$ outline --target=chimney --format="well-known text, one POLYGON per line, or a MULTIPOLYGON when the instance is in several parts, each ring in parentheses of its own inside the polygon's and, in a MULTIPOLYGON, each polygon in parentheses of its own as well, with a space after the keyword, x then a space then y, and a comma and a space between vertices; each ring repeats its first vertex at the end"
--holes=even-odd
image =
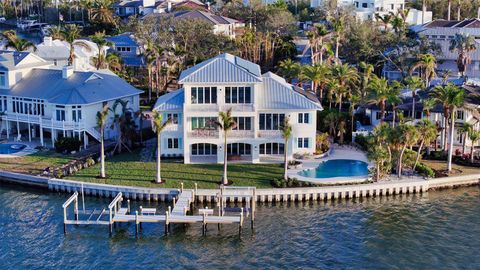
POLYGON ((170 13, 172 9, 172 4, 169 0, 167 3, 167 12, 170 13))
POLYGON ((74 72, 73 66, 64 66, 62 69, 62 75, 63 79, 68 79, 74 72))
POLYGON ((45 46, 52 46, 53 42, 53 41, 52 37, 47 36, 45 37, 44 37, 43 41, 45 46))

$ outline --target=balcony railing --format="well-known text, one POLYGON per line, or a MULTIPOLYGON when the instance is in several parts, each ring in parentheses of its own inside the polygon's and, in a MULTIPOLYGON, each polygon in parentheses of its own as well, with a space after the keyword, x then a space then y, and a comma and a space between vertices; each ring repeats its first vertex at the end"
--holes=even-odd
POLYGON ((9 113, 1 116, 3 120, 14 121, 18 121, 18 122, 42 125, 45 128, 63 129, 68 130, 81 130, 85 128, 85 125, 83 121, 77 121, 79 122, 71 121, 58 121, 51 118, 47 118, 39 116, 21 114, 9 113))
POLYGON ((218 130, 202 129, 195 129, 197 130, 190 131, 187 133, 188 137, 193 138, 219 138, 219 132, 218 130))
POLYGON ((232 130, 228 135, 229 138, 253 138, 254 136, 254 132, 251 130, 232 130))
POLYGON ((192 112, 217 112, 219 111, 219 107, 218 104, 193 104, 186 106, 186 110, 192 112))
POLYGON ((258 136, 258 137, 263 138, 277 138, 282 136, 280 130, 261 130, 257 132, 258 136))
POLYGON ((254 112, 255 109, 253 104, 224 104, 226 105, 222 105, 221 108, 222 111, 226 111, 231 108, 233 112, 254 112))

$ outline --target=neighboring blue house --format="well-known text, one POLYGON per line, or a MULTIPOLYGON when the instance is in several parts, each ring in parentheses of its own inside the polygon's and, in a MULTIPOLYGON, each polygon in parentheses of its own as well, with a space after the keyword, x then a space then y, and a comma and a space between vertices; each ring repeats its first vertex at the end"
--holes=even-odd
POLYGON ((133 37, 132 33, 127 32, 116 36, 108 37, 107 40, 113 43, 111 50, 112 50, 120 55, 123 61, 125 66, 134 67, 145 67, 145 60, 142 54, 142 49, 140 45, 136 41, 133 37))
POLYGON ((113 7, 114 10, 116 15, 122 18, 124 18, 128 17, 132 15, 142 15, 140 16, 146 15, 153 12, 153 11, 155 4, 155 0, 123 0, 119 2, 114 4, 113 7))

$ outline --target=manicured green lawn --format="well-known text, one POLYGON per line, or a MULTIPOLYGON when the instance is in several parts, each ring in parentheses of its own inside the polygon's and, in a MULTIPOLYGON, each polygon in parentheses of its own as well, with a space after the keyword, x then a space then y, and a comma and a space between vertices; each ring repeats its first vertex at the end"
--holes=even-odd
MULTIPOLYGON (((139 151, 118 155, 106 161, 106 173, 109 179, 99 179, 95 178, 99 175, 99 164, 83 170, 72 176, 66 177, 69 179, 91 182, 108 184, 151 187, 158 187, 179 188, 182 181, 185 188, 193 188, 196 182, 199 188, 217 188, 222 176, 223 164, 185 164, 174 162, 162 161, 162 179, 167 183, 160 185, 151 182, 155 179, 156 169, 156 162, 139 162, 139 151)), ((237 186, 255 186, 259 188, 271 188, 270 179, 282 177, 283 169, 279 164, 229 164, 228 169, 228 174, 229 180, 234 182, 233 184, 237 186)))
MULTIPOLYGON (((461 175, 476 174, 480 173, 480 172, 479 168, 471 167, 464 166, 453 163, 452 165, 452 169, 461 171, 461 173, 454 175, 461 175)), ((423 163, 431 168, 435 170, 440 170, 442 171, 447 169, 447 161, 431 160, 422 160, 422 164, 423 163)))
POLYGON ((71 157, 59 154, 52 151, 46 152, 39 152, 27 156, 14 158, 0 158, 0 170, 2 170, 20 173, 37 174, 41 174, 45 168, 50 167, 55 167, 60 166, 67 163, 72 159, 71 157))

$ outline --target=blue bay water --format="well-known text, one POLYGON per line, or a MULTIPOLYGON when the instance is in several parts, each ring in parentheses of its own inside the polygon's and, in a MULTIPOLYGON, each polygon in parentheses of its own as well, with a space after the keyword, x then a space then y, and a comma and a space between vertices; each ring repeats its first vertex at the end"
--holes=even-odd
MULTIPOLYGON (((63 235, 62 204, 69 195, 1 185, 0 190, 0 264, 3 269, 84 269, 121 267, 155 269, 284 269, 288 268, 317 269, 479 269, 480 229, 480 188, 474 187, 432 192, 426 194, 364 199, 336 202, 311 202, 305 203, 265 204, 258 206, 255 234, 247 227, 239 239, 236 226, 224 226, 219 233, 215 226, 210 227, 207 236, 202 236, 201 225, 175 227, 173 233, 165 238, 162 224, 145 224, 139 239, 135 238, 134 225, 124 224, 115 229, 114 237, 109 237, 107 226, 99 227, 79 227, 69 226, 67 235, 63 235)), ((100 209, 108 205, 108 200, 86 197, 87 207, 100 209)), ((152 204, 148 206, 165 210, 165 204, 152 204)), ((138 207, 140 202, 132 206, 138 207)))

